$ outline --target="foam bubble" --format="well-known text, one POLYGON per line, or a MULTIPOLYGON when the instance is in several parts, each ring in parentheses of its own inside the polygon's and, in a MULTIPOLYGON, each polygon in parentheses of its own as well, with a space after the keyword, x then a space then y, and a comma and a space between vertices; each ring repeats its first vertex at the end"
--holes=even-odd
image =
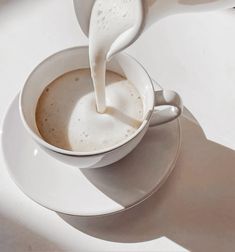
POLYGON ((102 10, 98 10, 97 15, 99 16, 104 12, 102 10))

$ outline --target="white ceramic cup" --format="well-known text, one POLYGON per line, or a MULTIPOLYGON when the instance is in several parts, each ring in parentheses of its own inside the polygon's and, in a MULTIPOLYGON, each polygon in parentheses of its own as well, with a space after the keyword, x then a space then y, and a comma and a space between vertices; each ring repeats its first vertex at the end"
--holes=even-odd
POLYGON ((20 94, 20 112, 21 118, 26 129, 32 137, 48 154, 61 161, 79 168, 94 168, 106 166, 119 160, 125 156, 135 148, 141 140, 146 132, 149 126, 156 126, 168 122, 177 118, 182 113, 182 104, 180 96, 175 91, 154 91, 152 81, 150 77, 143 67, 133 58, 127 54, 121 53, 114 56, 111 61, 107 63, 107 69, 117 73, 125 77, 134 84, 141 96, 144 106, 144 119, 141 125, 135 133, 123 142, 110 148, 101 151, 81 152, 70 151, 59 148, 48 143, 41 137, 36 124, 35 114, 37 102, 45 87, 54 80, 67 72, 79 69, 89 68, 88 47, 76 47, 61 51, 49 57, 36 67, 27 80, 20 94), (162 105, 170 105, 169 109, 157 110, 157 107, 162 105))

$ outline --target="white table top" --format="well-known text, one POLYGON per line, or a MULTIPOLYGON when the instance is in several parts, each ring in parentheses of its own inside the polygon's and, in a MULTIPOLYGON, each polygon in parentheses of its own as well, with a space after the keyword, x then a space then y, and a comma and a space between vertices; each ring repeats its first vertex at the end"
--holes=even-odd
MULTIPOLYGON (((183 247, 188 250, 221 251, 230 251, 235 247, 234 222, 235 199, 234 195, 235 173, 234 169, 235 153, 230 149, 206 140, 199 126, 190 119, 182 118, 183 140, 181 156, 172 175, 160 191, 139 206, 122 214, 106 217, 88 219, 75 217, 61 216, 38 205, 25 196, 16 186, 8 175, 1 149, 0 154, 0 251, 170 251, 185 251, 183 247)), ((211 139, 235 150, 235 120, 233 115, 235 107, 235 20, 235 10, 216 13, 180 15, 163 20, 148 30, 128 51, 132 55, 142 62, 152 76, 166 89, 174 89, 181 94, 185 104, 199 121, 207 135, 211 139)), ((0 93, 0 119, 1 127, 8 106, 19 91, 28 75, 37 64, 50 54, 68 47, 87 44, 87 40, 80 30, 74 13, 72 1, 62 0, 39 1, 19 0, 0 2, 0 82, 3 89, 0 93)))

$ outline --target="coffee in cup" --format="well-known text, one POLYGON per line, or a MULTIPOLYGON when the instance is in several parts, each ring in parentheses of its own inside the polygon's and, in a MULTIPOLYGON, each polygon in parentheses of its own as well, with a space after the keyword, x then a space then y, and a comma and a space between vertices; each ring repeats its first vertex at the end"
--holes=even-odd
POLYGON ((90 71, 90 69, 80 69, 68 72, 57 78, 47 85, 40 96, 38 100, 36 111, 36 123, 41 136, 46 142, 57 147, 71 151, 86 152, 101 150, 123 143, 135 133, 143 121, 143 102, 140 94, 134 85, 125 78, 118 74, 111 71, 106 71, 106 108, 105 113, 101 114, 97 112, 95 96, 90 71))

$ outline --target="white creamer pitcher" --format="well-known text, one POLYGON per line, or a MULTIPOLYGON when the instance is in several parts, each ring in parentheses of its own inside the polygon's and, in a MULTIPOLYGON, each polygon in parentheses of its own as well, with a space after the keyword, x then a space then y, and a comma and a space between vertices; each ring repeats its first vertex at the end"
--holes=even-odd
MULTIPOLYGON (((139 11, 139 22, 133 25, 133 27, 124 32, 115 40, 107 55, 107 59, 108 59, 118 52, 123 50, 131 44, 150 26, 154 23, 163 18, 168 16, 177 14, 182 13, 193 12, 210 11, 229 8, 235 7, 235 0, 135 0, 135 4, 138 5, 139 11)), ((74 0, 74 4, 75 10, 80 26, 84 33, 88 36, 89 32, 89 25, 90 17, 93 5, 96 0, 74 0)))

